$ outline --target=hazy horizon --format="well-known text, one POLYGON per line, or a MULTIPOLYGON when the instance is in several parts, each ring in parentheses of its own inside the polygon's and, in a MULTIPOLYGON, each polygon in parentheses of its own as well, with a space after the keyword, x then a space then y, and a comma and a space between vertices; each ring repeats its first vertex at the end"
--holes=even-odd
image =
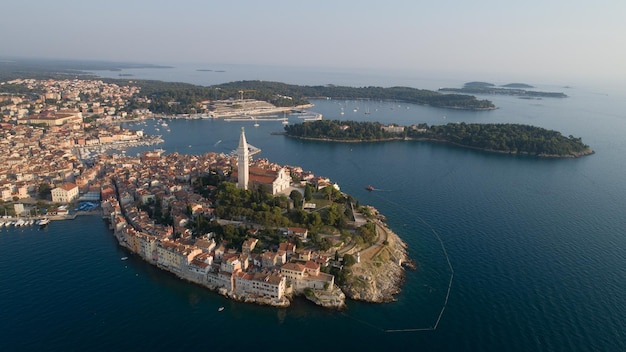
POLYGON ((532 0, 521 3, 507 3, 485 0, 475 2, 447 1, 433 3, 421 1, 361 2, 347 1, 339 2, 319 1, 314 4, 294 6, 293 2, 274 0, 256 3, 225 3, 213 1, 184 0, 176 2, 111 0, 105 5, 75 0, 64 0, 48 3, 25 0, 5 4, 0 29, 5 34, 0 40, 4 56, 19 57, 134 62, 158 64, 213 64, 218 63, 296 67, 319 67, 332 69, 385 70, 446 73, 489 79, 501 77, 500 81, 529 81, 566 82, 584 79, 621 81, 626 78, 626 49, 622 35, 626 30, 622 16, 626 11, 626 3, 606 0, 592 3, 560 0, 545 2, 532 0))

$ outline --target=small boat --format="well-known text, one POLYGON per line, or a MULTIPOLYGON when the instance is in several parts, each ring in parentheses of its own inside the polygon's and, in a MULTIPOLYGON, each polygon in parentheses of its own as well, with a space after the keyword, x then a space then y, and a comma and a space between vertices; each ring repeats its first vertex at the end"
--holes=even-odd
POLYGON ((366 186, 365 189, 369 191, 373 191, 374 189, 374 187, 370 185, 366 186))
POLYGON ((218 308, 218 312, 220 312, 224 310, 225 308, 226 307, 222 306, 218 308))
POLYGON ((123 261, 128 260, 128 257, 122 257, 121 260, 123 261))

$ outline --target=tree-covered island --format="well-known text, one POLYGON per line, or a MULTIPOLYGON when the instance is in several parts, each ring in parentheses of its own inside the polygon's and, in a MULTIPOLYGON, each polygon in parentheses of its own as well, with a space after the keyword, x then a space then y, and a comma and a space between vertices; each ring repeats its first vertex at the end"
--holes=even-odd
POLYGON ((558 158, 571 157, 578 157, 595 153, 590 147, 582 142, 581 138, 571 136, 565 137, 559 132, 538 127, 519 124, 503 124, 451 123, 444 125, 433 125, 421 124, 408 126, 384 125, 378 122, 364 122, 329 120, 311 121, 285 126, 285 135, 291 137, 329 141, 358 142, 366 142, 400 140, 414 140, 440 142, 448 143, 459 146, 493 152, 558 158))
POLYGON ((332 85, 316 86, 306 86, 294 85, 277 82, 255 81, 238 81, 210 87, 214 89, 218 89, 224 94, 232 94, 232 92, 245 92, 246 97, 254 99, 265 100, 264 98, 272 95, 287 96, 297 99, 317 98, 383 100, 390 100, 444 108, 475 110, 486 110, 495 109, 494 104, 488 100, 480 100, 473 96, 460 94, 445 94, 434 91, 405 87, 391 87, 387 88, 370 86, 366 87, 352 87, 332 85))
POLYGON ((468 82, 461 88, 440 88, 439 92, 447 92, 471 94, 494 95, 506 95, 517 96, 521 98, 565 98, 568 96, 561 92, 548 92, 528 90, 525 88, 534 88, 533 86, 522 83, 512 83, 496 87, 494 84, 486 82, 468 82))
MULTIPOLYGON (((179 83, 137 80, 132 83, 141 88, 142 95, 150 98, 149 103, 139 104, 133 108, 146 108, 155 113, 174 114, 190 114, 202 112, 205 101, 243 100, 247 99, 263 101, 270 103, 277 107, 294 107, 309 104, 309 98, 322 98, 360 100, 375 100, 398 101, 442 108, 472 110, 491 110, 497 108, 490 100, 480 100, 473 96, 462 94, 446 94, 434 91, 405 87, 351 87, 331 85, 317 86, 304 86, 288 84, 279 82, 257 81, 238 81, 205 87, 184 83, 179 83)), ((112 80, 120 84, 120 80, 112 80)))

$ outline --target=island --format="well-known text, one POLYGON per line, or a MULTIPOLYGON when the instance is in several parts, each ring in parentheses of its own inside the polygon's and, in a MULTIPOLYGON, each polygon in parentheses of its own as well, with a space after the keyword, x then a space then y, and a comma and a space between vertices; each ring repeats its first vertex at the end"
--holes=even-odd
POLYGON ((514 155, 530 155, 540 157, 559 158, 578 157, 595 153, 592 149, 580 139, 573 136, 565 137, 559 132, 533 126, 518 124, 503 124, 449 123, 445 125, 434 125, 420 124, 408 126, 399 126, 394 124, 386 125, 376 122, 363 122, 330 120, 306 122, 284 126, 285 135, 294 138, 347 142, 367 142, 397 140, 414 140, 446 143, 462 147, 514 155))
POLYGON ((527 90, 534 87, 530 85, 522 83, 511 83, 503 85, 500 87, 496 87, 496 85, 491 83, 475 81, 466 83, 462 88, 440 88, 439 92, 448 92, 474 94, 491 95, 506 95, 517 96, 521 98, 565 98, 568 96, 561 92, 548 92, 529 90, 527 90))
POLYGON ((516 88, 529 89, 536 88, 533 86, 528 84, 522 83, 511 83, 507 84, 501 86, 503 87, 508 88, 516 88))

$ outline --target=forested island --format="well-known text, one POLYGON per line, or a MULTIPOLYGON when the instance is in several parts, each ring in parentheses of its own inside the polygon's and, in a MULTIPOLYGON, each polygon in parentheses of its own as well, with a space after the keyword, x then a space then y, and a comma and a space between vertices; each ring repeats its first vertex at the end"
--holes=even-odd
MULTIPOLYGON (((185 83, 134 79, 130 81, 125 76, 115 79, 98 77, 87 70, 103 70, 118 71, 125 68, 168 68, 164 66, 141 64, 100 62, 84 62, 72 60, 39 60, 22 59, 0 61, 0 81, 29 78, 40 79, 98 79, 108 83, 114 83, 122 86, 131 85, 141 87, 141 95, 149 99, 142 101, 133 101, 129 109, 147 109, 157 114, 197 114, 202 112, 202 105, 208 100, 251 99, 269 102, 278 107, 292 107, 309 104, 309 98, 325 98, 353 100, 383 100, 426 105, 442 108, 476 110, 486 110, 495 109, 495 105, 490 100, 479 100, 473 95, 444 93, 408 87, 349 87, 330 84, 317 86, 303 86, 283 83, 254 80, 233 82, 210 86, 203 86, 185 83)), ((212 71, 207 69, 199 69, 196 71, 212 71)), ((221 69, 212 72, 223 72, 221 69)), ((36 94, 40 92, 29 92, 36 94)))
POLYGON ((547 92, 527 90, 529 88, 534 88, 533 86, 522 83, 511 83, 498 87, 494 84, 486 82, 474 82, 465 83, 462 88, 440 88, 439 92, 448 92, 472 94, 504 95, 518 96, 522 98, 540 98, 544 97, 553 98, 564 98, 568 96, 561 92, 547 92))
POLYGON ((384 125, 378 122, 365 122, 330 120, 322 120, 289 125, 285 126, 285 135, 298 138, 331 141, 356 142, 368 142, 398 140, 414 140, 440 142, 448 143, 459 146, 493 152, 558 158, 569 157, 578 157, 593 154, 593 150, 578 138, 571 136, 565 137, 559 132, 529 125, 515 124, 503 124, 451 123, 444 125, 433 125, 421 124, 408 126, 384 125))
POLYGON ((391 87, 387 88, 370 86, 366 87, 352 87, 332 85, 316 86, 306 86, 294 85, 277 82, 255 81, 239 81, 213 86, 225 92, 245 90, 247 96, 254 99, 264 100, 262 95, 275 94, 297 98, 321 98, 344 99, 390 100, 444 108, 478 110, 487 110, 496 108, 490 100, 479 100, 474 96, 458 94, 444 94, 434 91, 405 87, 391 87))
MULTIPOLYGON (((292 107, 309 104, 308 98, 316 98, 380 100, 396 101, 445 108, 475 110, 486 110, 495 109, 495 105, 490 100, 478 100, 475 96, 458 94, 445 94, 433 91, 404 87, 393 87, 389 88, 375 87, 363 87, 359 88, 329 85, 323 86, 301 86, 277 82, 257 81, 240 81, 205 87, 191 84, 170 82, 137 80, 132 83, 140 87, 142 94, 151 98, 150 102, 135 108, 147 108, 156 113, 173 114, 193 114, 198 112, 198 107, 203 101, 212 100, 237 100, 250 99, 268 102, 278 107, 292 107)), ((102 80, 121 84, 125 82, 118 80, 102 80)))

